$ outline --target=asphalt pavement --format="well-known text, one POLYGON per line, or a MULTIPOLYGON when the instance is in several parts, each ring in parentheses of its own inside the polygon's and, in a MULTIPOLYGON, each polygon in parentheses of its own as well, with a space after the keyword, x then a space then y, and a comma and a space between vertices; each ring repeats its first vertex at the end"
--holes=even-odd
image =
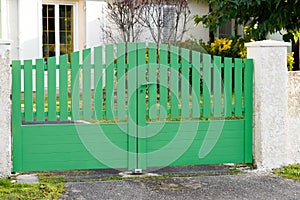
POLYGON ((265 200, 270 199, 276 199, 280 200, 289 199, 300 199, 300 181, 293 180, 284 178, 274 174, 270 171, 246 170, 242 173, 233 173, 229 166, 192 166, 188 167, 171 167, 155 170, 153 168, 152 172, 164 176, 158 177, 135 178, 118 180, 120 170, 92 170, 88 172, 62 172, 69 181, 65 183, 66 193, 61 199, 64 200, 74 199, 79 200, 91 199, 132 200, 141 200, 164 199, 169 200, 178 199, 178 200, 199 199, 261 199, 265 200))

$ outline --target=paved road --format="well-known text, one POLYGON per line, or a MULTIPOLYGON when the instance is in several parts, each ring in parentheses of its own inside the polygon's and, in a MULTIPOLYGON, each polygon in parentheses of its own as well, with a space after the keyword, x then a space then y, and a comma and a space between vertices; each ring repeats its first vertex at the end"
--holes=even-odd
POLYGON ((232 175, 219 173, 218 175, 210 173, 201 176, 185 177, 159 178, 148 178, 129 180, 114 180, 106 181, 84 182, 69 182, 65 184, 67 191, 65 195, 61 199, 115 199, 141 200, 164 199, 168 200, 177 199, 181 200, 194 199, 272 199, 284 200, 285 199, 300 199, 300 181, 296 181, 280 177, 270 172, 249 171, 245 173, 232 175))

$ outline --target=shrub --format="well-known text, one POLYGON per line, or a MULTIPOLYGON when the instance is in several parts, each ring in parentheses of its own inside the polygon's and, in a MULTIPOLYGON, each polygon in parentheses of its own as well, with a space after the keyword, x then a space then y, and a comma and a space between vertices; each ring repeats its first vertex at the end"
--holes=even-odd
POLYGON ((210 43, 206 43, 201 40, 200 41, 200 42, 203 47, 207 52, 208 53, 214 55, 225 57, 245 58, 247 54, 246 48, 244 45, 246 40, 240 37, 232 37, 230 38, 226 38, 220 39, 216 38, 214 42, 210 43))
POLYGON ((202 45, 200 41, 195 38, 192 37, 188 39, 180 42, 177 42, 176 45, 181 47, 182 48, 183 48, 196 51, 204 53, 205 51, 206 53, 206 50, 202 45))
POLYGON ((294 60, 294 52, 290 52, 289 54, 288 52, 287 59, 287 63, 288 71, 292 71, 293 69, 293 64, 295 63, 294 60))

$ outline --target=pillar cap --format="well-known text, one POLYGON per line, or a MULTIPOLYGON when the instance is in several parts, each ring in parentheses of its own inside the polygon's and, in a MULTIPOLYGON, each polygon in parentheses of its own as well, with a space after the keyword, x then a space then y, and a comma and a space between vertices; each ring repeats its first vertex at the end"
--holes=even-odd
POLYGON ((272 40, 261 40, 263 41, 258 41, 246 43, 245 46, 248 47, 290 47, 291 45, 291 43, 287 42, 272 40))

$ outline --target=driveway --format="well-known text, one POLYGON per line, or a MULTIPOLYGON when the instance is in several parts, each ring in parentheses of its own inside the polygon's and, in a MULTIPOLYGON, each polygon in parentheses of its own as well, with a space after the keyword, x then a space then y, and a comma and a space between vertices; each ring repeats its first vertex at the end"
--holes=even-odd
MULTIPOLYGON (((69 182, 65 184, 67 192, 61 199, 118 199, 131 200, 170 199, 230 199, 281 199, 300 199, 300 181, 296 181, 284 178, 269 172, 250 170, 244 173, 232 174, 227 167, 218 167, 214 170, 209 167, 206 171, 192 167, 190 168, 170 168, 158 170, 162 175, 168 172, 168 176, 147 178, 140 178, 121 180, 110 180, 100 181, 95 179, 91 182, 86 176, 95 178, 95 176, 103 177, 107 177, 110 173, 98 171, 82 175, 76 175, 78 181, 74 182, 69 182), (185 177, 176 177, 176 175, 183 176, 185 177), (196 170, 199 173, 195 174, 196 170)), ((115 177, 108 176, 112 179, 115 177)))

